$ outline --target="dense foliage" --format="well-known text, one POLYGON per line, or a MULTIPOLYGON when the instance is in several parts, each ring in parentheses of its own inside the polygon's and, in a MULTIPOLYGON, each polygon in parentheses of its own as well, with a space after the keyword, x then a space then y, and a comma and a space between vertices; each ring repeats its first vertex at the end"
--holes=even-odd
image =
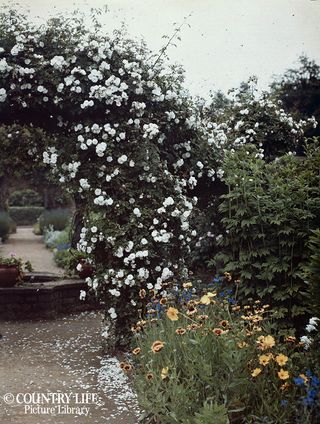
POLYGON ((292 325, 291 317, 302 326, 302 319, 310 309, 307 294, 308 287, 303 274, 303 268, 308 257, 308 241, 312 230, 320 227, 320 149, 318 143, 311 143, 307 148, 306 157, 302 160, 292 155, 287 155, 269 163, 257 157, 257 150, 253 147, 247 146, 227 155, 223 167, 225 171, 223 179, 230 191, 221 197, 221 203, 219 207, 223 229, 218 241, 219 251, 215 257, 215 264, 223 270, 232 272, 238 281, 238 293, 240 300, 244 302, 249 298, 259 297, 277 307, 276 313, 279 318, 286 318, 286 325, 292 325))

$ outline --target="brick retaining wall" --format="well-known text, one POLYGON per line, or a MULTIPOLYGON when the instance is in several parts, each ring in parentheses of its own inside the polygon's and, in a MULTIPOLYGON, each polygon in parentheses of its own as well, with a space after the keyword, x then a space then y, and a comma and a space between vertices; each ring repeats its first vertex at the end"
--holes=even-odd
POLYGON ((31 283, 20 286, 5 288, 0 288, 0 320, 8 320, 42 318, 52 319, 61 314, 99 309, 99 305, 97 302, 88 300, 79 300, 80 290, 88 291, 88 286, 84 281, 78 280, 59 280, 43 283, 31 283))

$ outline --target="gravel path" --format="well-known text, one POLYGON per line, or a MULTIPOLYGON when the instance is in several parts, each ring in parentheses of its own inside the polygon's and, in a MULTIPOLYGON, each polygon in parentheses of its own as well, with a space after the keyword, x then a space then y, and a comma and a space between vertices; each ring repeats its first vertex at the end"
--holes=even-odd
MULTIPOLYGON (((0 382, 0 424, 33 424, 138 424, 138 411, 136 399, 127 378, 119 367, 119 362, 117 358, 103 355, 101 333, 102 315, 98 312, 84 312, 50 321, 42 320, 34 321, 0 322, 0 382), (60 399, 47 397, 60 395, 60 399), (32 398, 30 396, 40 396, 40 400, 32 398)), ((54 263, 52 254, 43 244, 41 236, 35 236, 32 231, 32 227, 18 227, 17 233, 11 236, 7 243, 0 245, 0 255, 8 256, 13 252, 17 256, 30 261, 37 272, 64 273, 54 263)))
POLYGON ((52 252, 44 246, 42 236, 36 236, 33 232, 33 227, 17 227, 17 234, 11 234, 7 242, 1 245, 0 246, 0 256, 9 256, 12 252, 18 257, 22 257, 25 261, 29 260, 32 264, 35 272, 45 272, 63 275, 63 270, 55 265, 52 252))
POLYGON ((20 424, 138 424, 136 399, 127 378, 119 368, 118 358, 104 356, 101 350, 101 326, 102 318, 99 312, 87 312, 49 321, 1 322, 0 327, 3 336, 0 343, 0 424, 7 424, 11 423, 20 424), (58 403, 41 405, 42 408, 55 407, 54 413, 32 413, 29 408, 26 414, 25 406, 37 407, 35 404, 28 404, 29 398, 23 398, 19 393, 23 394, 34 393, 55 393, 72 394, 69 407, 91 407, 87 416, 81 415, 80 410, 68 411, 62 408, 58 409, 58 403), (80 400, 85 393, 93 394, 100 400, 91 404, 76 404, 76 395, 80 400), (13 395, 8 397, 3 396, 8 393, 13 395), (22 398, 23 404, 19 404, 22 398), (11 398, 15 400, 10 403, 11 398))

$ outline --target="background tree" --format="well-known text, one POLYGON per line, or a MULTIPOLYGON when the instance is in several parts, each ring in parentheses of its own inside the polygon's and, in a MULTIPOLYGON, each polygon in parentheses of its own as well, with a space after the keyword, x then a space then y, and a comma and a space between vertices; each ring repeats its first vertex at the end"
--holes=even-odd
MULTIPOLYGON (((274 96, 282 101, 285 109, 297 118, 311 118, 313 115, 318 122, 320 122, 320 66, 314 61, 303 55, 299 59, 299 67, 288 69, 283 75, 278 77, 271 85, 271 89, 274 96)), ((311 128, 306 132, 306 136, 320 136, 320 127, 319 125, 315 128, 311 128)))

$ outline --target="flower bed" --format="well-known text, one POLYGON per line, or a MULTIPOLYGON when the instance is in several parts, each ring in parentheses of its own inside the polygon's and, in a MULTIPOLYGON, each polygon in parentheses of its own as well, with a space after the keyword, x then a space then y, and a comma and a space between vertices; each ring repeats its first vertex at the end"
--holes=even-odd
POLYGON ((319 319, 313 318, 306 330, 315 333, 311 340, 304 337, 298 340, 290 332, 280 333, 272 318, 273 312, 268 305, 264 305, 258 300, 249 302, 242 307, 235 305, 233 297, 211 286, 197 297, 190 283, 186 283, 183 290, 166 297, 153 297, 148 305, 147 313, 132 329, 135 335, 135 343, 132 360, 120 364, 126 373, 133 371, 135 385, 138 392, 141 407, 145 412, 144 423, 199 423, 203 424, 222 423, 299 423, 302 416, 304 423, 315 423, 320 406, 319 392, 320 386, 317 352, 319 340, 319 319))

